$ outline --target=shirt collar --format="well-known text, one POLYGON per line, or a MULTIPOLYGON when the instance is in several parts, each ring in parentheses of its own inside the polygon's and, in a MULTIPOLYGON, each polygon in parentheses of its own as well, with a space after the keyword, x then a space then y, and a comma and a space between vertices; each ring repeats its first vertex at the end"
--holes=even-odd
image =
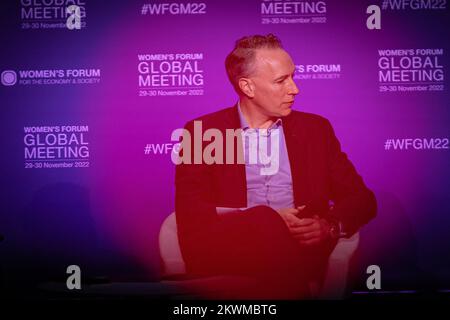
MULTIPOLYGON (((241 127, 244 131, 245 131, 250 128, 248 123, 243 115, 240 105, 240 101, 238 101, 237 104, 238 111, 241 127)), ((282 119, 280 118, 278 118, 267 130, 269 134, 272 129, 280 128, 278 127, 282 126, 282 119)))

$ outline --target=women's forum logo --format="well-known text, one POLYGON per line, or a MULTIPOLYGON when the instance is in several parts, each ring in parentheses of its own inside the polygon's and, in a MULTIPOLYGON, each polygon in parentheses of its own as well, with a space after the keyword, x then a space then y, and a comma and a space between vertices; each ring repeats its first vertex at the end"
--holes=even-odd
POLYGON ((11 70, 6 70, 1 73, 1 83, 6 86, 11 86, 17 83, 17 75, 15 71, 11 70))

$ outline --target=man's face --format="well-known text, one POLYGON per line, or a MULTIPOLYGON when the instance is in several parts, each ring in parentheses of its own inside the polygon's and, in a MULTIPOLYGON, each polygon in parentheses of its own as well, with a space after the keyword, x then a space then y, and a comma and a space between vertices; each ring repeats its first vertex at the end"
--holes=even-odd
POLYGON ((270 117, 274 117, 287 116, 291 111, 295 96, 300 92, 293 80, 295 70, 295 66, 287 52, 281 49, 260 49, 256 51, 254 66, 254 74, 248 78, 253 81, 253 95, 252 100, 255 105, 259 107, 261 112, 270 117))

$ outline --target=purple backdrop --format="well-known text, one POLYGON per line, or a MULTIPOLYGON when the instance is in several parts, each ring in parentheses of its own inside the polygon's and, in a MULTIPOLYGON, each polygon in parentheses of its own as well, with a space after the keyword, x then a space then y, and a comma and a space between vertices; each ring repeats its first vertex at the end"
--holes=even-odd
MULTIPOLYGON (((157 237, 162 220, 174 210, 174 166, 170 159, 171 133, 190 119, 234 104, 237 98, 225 74, 224 60, 236 40, 244 35, 274 33, 281 39, 297 67, 296 82, 301 91, 293 108, 322 115, 331 121, 344 150, 378 198, 379 216, 361 232, 360 273, 368 264, 379 264, 386 275, 384 284, 399 288, 415 287, 417 279, 444 289, 450 285, 450 208, 447 200, 449 192, 449 93, 446 75, 448 66, 449 12, 447 3, 388 1, 209 1, 176 3, 138 0, 120 3, 108 1, 74 1, 81 9, 81 29, 69 30, 65 23, 69 14, 59 15, 57 1, 20 1, 1 4, 1 91, 2 199, 0 231, 5 237, 1 245, 7 272, 43 264, 47 268, 63 261, 91 265, 91 274, 159 280, 160 267, 157 237), (75 139, 70 146, 79 148, 76 157, 48 154, 55 145, 44 139, 57 132, 65 132, 63 137, 75 139), (367 12, 369 5, 379 5, 381 29, 371 29, 369 21, 374 12, 367 12), (37 135, 43 140, 42 149, 35 150, 37 135), (45 128, 54 132, 36 132, 45 128), (72 167, 59 167, 68 162, 72 167)), ((63 140, 57 146, 67 147, 63 140)))

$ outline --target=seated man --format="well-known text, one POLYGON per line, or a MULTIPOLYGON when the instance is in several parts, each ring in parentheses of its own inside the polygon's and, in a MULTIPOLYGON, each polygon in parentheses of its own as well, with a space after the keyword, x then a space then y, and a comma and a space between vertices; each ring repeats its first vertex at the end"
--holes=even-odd
POLYGON ((235 47, 225 60, 227 75, 239 97, 236 105, 188 122, 183 132, 180 155, 176 170, 176 208, 180 247, 189 274, 201 276, 214 275, 235 275, 255 278, 261 285, 249 294, 248 298, 308 298, 308 282, 322 279, 327 260, 339 237, 349 237, 376 215, 376 200, 343 152, 328 120, 317 115, 291 110, 294 100, 299 91, 293 79, 295 66, 276 35, 264 36, 258 35, 245 37, 237 41, 235 47))

